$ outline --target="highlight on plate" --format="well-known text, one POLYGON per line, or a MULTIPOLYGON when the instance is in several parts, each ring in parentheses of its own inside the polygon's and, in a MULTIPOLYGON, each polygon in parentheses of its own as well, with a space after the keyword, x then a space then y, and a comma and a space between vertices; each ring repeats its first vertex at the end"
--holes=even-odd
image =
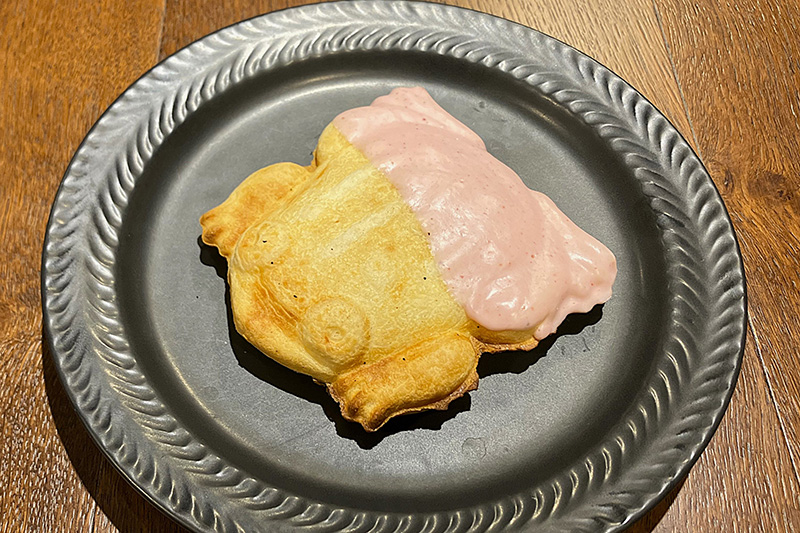
POLYGON ((445 409, 453 400, 478 387, 477 363, 481 353, 532 348, 554 331, 568 314, 586 312, 609 299, 616 274, 616 259, 608 249, 569 220, 546 195, 530 190, 511 169, 489 154, 479 136, 440 107, 423 88, 398 88, 369 105, 340 113, 322 132, 310 166, 282 162, 259 170, 243 181, 224 203, 202 215, 203 242, 215 246, 228 261, 228 279, 234 323, 239 333, 270 358, 325 385, 345 416, 372 432, 396 415, 428 409, 445 409))

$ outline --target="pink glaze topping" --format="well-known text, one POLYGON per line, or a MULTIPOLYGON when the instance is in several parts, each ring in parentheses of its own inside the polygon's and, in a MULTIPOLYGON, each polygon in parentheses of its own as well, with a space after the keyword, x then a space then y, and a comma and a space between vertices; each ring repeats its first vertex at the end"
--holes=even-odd
POLYGON ((334 119, 334 125, 386 175, 415 213, 425 231, 442 276, 452 295, 464 308, 469 317, 483 327, 494 331, 535 329, 534 336, 540 340, 552 333, 569 313, 589 311, 594 305, 609 300, 616 273, 616 258, 606 247, 576 226, 544 194, 530 190, 515 172, 488 153, 480 137, 444 110, 421 88, 398 88, 374 101, 371 105, 346 111, 334 119))

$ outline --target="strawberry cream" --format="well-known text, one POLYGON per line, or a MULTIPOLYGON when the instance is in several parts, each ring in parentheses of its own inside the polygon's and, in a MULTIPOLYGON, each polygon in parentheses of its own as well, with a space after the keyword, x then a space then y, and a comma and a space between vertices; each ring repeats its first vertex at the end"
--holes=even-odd
POLYGON ((534 336, 540 340, 551 334, 569 313, 588 311, 595 305, 609 299, 617 271, 615 257, 608 249, 569 220, 547 196, 528 188, 514 171, 488 153, 480 137, 444 110, 421 88, 399 88, 376 100, 369 106, 349 110, 335 118, 334 124, 396 187, 417 216, 426 234, 443 278, 453 296, 464 308, 468 316, 483 327, 494 331, 535 329, 534 336))

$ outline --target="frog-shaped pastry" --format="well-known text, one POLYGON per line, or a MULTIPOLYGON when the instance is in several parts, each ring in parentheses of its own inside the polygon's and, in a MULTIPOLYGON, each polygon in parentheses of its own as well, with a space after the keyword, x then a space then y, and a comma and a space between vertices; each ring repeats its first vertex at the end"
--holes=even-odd
POLYGON ((203 242, 215 246, 228 261, 228 280, 235 328, 252 344, 274 360, 325 385, 346 419, 358 422, 368 431, 374 431, 395 415, 429 409, 445 409, 451 401, 478 387, 477 363, 481 353, 532 348, 538 344, 537 323, 520 329, 490 329, 470 318, 444 278, 425 225, 386 173, 344 135, 335 120, 321 133, 312 164, 305 167, 291 163, 279 163, 255 172, 237 187, 226 201, 202 216, 203 242))

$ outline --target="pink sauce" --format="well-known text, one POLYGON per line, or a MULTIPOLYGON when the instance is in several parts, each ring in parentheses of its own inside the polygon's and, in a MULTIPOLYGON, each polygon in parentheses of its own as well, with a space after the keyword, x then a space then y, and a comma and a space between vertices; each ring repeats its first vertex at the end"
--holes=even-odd
POLYGON ((468 316, 483 327, 494 331, 535 329, 534 336, 540 340, 551 334, 569 313, 589 311, 594 305, 609 300, 616 273, 616 258, 606 247, 576 226, 543 194, 530 190, 512 170, 488 153, 480 137, 445 111, 421 88, 398 88, 367 106, 346 111, 334 119, 334 124, 374 165, 385 173, 420 220, 443 278, 453 296, 464 308, 468 316))

